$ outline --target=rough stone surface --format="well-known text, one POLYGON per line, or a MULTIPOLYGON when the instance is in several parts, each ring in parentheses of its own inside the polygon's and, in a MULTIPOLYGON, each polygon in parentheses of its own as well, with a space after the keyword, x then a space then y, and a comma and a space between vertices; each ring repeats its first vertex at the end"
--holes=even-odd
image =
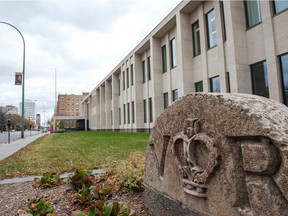
POLYGON ((161 215, 173 215, 169 206, 173 206, 174 212, 186 208, 197 215, 224 216, 288 215, 288 108, 284 105, 271 100, 253 95, 239 94, 203 94, 186 95, 175 102, 162 113, 156 122, 148 143, 144 182, 147 190, 145 200, 147 206, 154 215, 158 215, 156 197, 160 200, 168 198, 170 203, 162 202, 158 204, 161 208, 161 215))

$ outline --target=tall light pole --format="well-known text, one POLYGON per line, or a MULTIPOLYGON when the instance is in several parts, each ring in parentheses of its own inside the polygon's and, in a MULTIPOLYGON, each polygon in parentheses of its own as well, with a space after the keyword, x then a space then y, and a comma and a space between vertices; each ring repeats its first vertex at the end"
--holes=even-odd
POLYGON ((24 101, 25 85, 25 42, 24 38, 22 34, 16 27, 9 23, 0 21, 1 24, 5 24, 10 26, 16 30, 17 30, 17 31, 20 35, 23 41, 23 61, 22 78, 22 112, 21 116, 22 114, 21 125, 21 138, 24 138, 24 117, 25 119, 24 112, 24 101))

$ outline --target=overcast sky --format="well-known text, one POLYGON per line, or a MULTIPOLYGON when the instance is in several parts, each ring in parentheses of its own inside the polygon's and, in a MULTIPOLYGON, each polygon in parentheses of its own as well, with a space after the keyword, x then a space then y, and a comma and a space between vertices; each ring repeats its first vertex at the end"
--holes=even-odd
MULTIPOLYGON (((46 118, 52 116, 55 103, 55 69, 57 73, 57 94, 82 94, 82 92, 89 92, 146 36, 170 12, 179 4, 181 0, 66 0, 62 1, 44 0, 24 1, 0 0, 0 21, 12 24, 22 32, 26 43, 25 91, 25 99, 37 100, 36 105, 36 112, 43 116, 43 105, 46 112, 46 118)), ((0 24, 0 106, 11 105, 19 107, 19 103, 22 99, 22 86, 15 86, 15 72, 21 72, 23 63, 23 43, 19 33, 8 25, 0 24)))

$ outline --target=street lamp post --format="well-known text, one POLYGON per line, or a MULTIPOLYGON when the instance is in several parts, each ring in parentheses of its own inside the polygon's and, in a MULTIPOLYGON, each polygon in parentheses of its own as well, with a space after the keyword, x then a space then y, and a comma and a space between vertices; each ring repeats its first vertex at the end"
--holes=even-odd
POLYGON ((22 112, 21 116, 22 114, 21 125, 21 138, 24 138, 24 101, 25 85, 25 42, 24 38, 22 34, 16 27, 9 23, 0 21, 1 24, 5 24, 10 26, 16 30, 17 30, 17 31, 20 35, 23 41, 23 61, 22 78, 22 112))

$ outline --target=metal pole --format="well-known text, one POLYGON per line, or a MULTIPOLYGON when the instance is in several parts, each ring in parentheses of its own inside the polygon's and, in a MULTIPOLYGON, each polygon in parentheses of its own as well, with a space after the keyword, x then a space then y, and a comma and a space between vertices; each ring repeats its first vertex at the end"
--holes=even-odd
POLYGON ((11 120, 9 119, 7 119, 8 135, 8 144, 10 144, 10 132, 11 120))
POLYGON ((53 124, 53 132, 56 132, 57 128, 56 124, 57 108, 57 72, 55 67, 55 107, 54 111, 53 124))
POLYGON ((23 61, 22 78, 22 111, 21 128, 21 138, 24 138, 24 117, 25 119, 24 112, 24 100, 25 96, 24 98, 25 88, 25 42, 24 38, 22 34, 16 27, 9 23, 0 21, 0 23, 8 25, 15 29, 20 35, 23 41, 23 61))
POLYGON ((10 144, 10 126, 8 126, 8 144, 10 144))

